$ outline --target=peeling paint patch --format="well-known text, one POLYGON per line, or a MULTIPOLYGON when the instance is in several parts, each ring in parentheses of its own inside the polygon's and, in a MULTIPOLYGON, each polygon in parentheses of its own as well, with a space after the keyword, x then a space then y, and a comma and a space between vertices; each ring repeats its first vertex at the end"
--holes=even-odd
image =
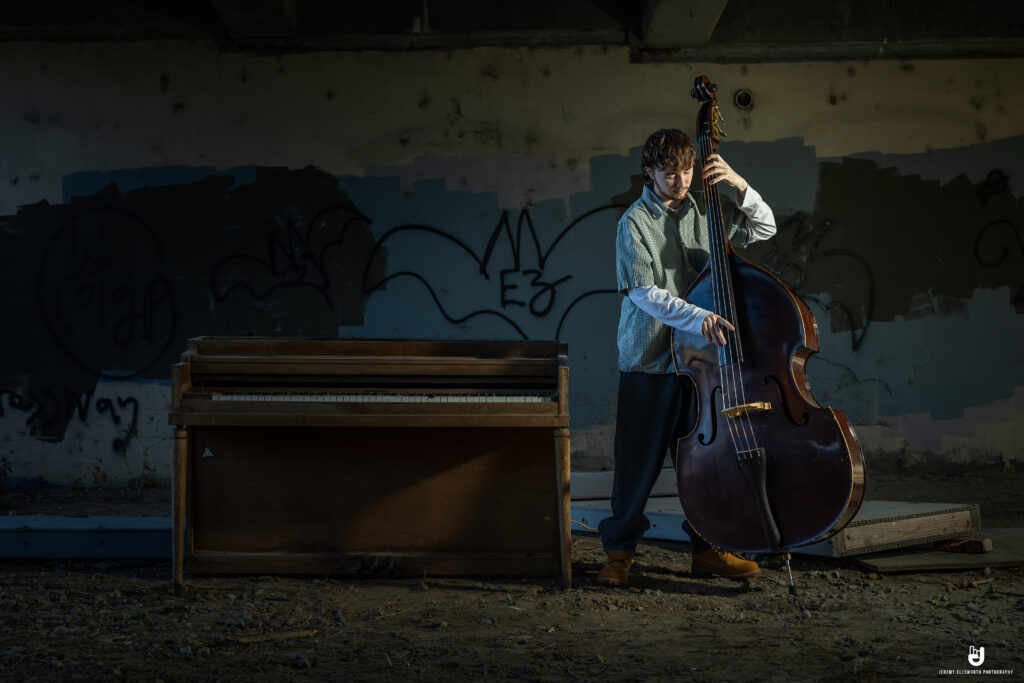
POLYGON ((570 165, 556 164, 553 157, 504 157, 483 156, 466 158, 438 157, 416 157, 409 166, 369 167, 364 171, 367 177, 396 176, 399 180, 403 191, 411 189, 416 183, 430 179, 443 179, 450 187, 463 187, 469 191, 495 193, 499 206, 511 208, 522 206, 529 196, 534 201, 563 198, 590 189, 589 166, 576 160, 570 165))
POLYGON ((1024 241, 1019 249, 1012 236, 1024 230, 1024 206, 1007 190, 988 192, 984 184, 972 184, 963 174, 944 184, 911 175, 899 175, 894 168, 879 167, 874 161, 847 158, 839 163, 821 162, 815 210, 791 231, 795 245, 808 249, 808 257, 829 258, 829 268, 818 275, 830 279, 826 286, 816 286, 808 272, 808 281, 800 285, 800 291, 829 291, 835 299, 865 301, 849 320, 833 310, 830 321, 835 330, 856 329, 871 322, 912 316, 916 296, 926 290, 933 298, 967 300, 977 287, 993 288, 1010 287, 1017 310, 1024 314, 1024 241), (872 303, 862 296, 871 281, 878 290, 872 303), (997 232, 986 229, 997 222, 1007 227, 997 232))
MULTIPOLYGON (((966 302, 966 314, 962 316, 927 316, 910 320, 901 316, 892 321, 873 324, 861 347, 854 352, 846 335, 819 326, 820 352, 811 356, 808 366, 809 383, 819 399, 844 409, 857 426, 892 422, 910 416, 926 414, 934 421, 967 420, 977 422, 1008 398, 1018 402, 1019 387, 1024 386, 1024 355, 1007 352, 1006 339, 1024 339, 1024 316, 1018 315, 1008 301, 1007 289, 977 289, 966 302), (978 413, 970 406, 985 406, 978 413)), ((829 304, 827 295, 821 294, 810 308, 818 319, 829 304)), ((921 418, 911 418, 908 430, 921 423, 921 418)), ((949 423, 961 428, 964 422, 949 423)))

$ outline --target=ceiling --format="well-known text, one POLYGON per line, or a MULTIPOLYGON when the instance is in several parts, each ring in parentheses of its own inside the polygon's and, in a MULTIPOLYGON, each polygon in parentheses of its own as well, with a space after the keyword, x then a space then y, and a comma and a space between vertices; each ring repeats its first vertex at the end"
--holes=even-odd
POLYGON ((592 45, 629 46, 634 61, 696 61, 743 62, 863 59, 902 59, 1024 56, 1024 4, 1015 0, 989 0, 985 3, 962 0, 658 0, 272 0, 37 0, 5 3, 0 12, 0 41, 123 41, 169 39, 215 39, 224 51, 303 52, 322 50, 371 50, 460 49, 483 46, 530 47, 592 45))

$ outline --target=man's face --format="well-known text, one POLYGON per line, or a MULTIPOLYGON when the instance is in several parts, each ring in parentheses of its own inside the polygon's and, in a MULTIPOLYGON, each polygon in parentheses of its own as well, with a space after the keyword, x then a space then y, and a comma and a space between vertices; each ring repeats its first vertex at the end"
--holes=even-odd
POLYGON ((656 194, 663 202, 675 204, 683 200, 690 186, 693 176, 693 166, 684 170, 681 165, 669 164, 658 169, 646 168, 648 175, 653 180, 653 188, 656 194))

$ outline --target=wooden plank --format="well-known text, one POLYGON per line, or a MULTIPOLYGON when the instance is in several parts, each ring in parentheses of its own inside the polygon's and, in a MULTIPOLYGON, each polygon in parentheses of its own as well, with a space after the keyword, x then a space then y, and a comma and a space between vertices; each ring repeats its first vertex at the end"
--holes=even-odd
POLYGON ((564 590, 572 587, 571 560, 570 492, 570 433, 568 428, 560 428, 555 430, 555 478, 556 494, 559 500, 558 521, 558 543, 561 549, 560 556, 562 586, 564 590))
POLYGON ((917 502, 879 501, 865 501, 851 523, 832 538, 793 550, 799 554, 839 557, 875 552, 958 536, 971 529, 976 529, 981 525, 978 505, 917 502))
POLYGON ((561 342, 516 340, 502 341, 467 340, 452 341, 448 340, 368 340, 243 337, 201 337, 189 339, 189 350, 193 353, 204 355, 296 355, 319 356, 387 356, 501 358, 554 358, 560 353, 566 353, 567 345, 561 342))
POLYGON ((192 388, 187 365, 184 363, 179 363, 171 366, 171 411, 179 409, 182 396, 192 388))
POLYGON ((190 398, 183 401, 179 412, 184 415, 190 412, 218 412, 238 415, 275 413, 285 415, 320 414, 336 416, 353 415, 408 416, 427 415, 504 416, 541 416, 558 414, 558 404, 550 401, 536 402, 468 403, 424 402, 420 403, 392 402, 278 401, 216 401, 208 399, 190 398))
POLYGON ((887 551, 854 558, 861 565, 874 571, 890 573, 916 571, 961 570, 989 567, 1010 567, 1024 564, 1024 528, 996 528, 992 529, 972 531, 969 535, 992 538, 993 551, 978 554, 937 551, 927 547, 921 548, 913 547, 887 551))
POLYGON ((862 549, 887 547, 893 544, 904 542, 908 539, 938 539, 938 537, 961 533, 978 527, 971 522, 974 516, 971 510, 947 510, 935 514, 882 523, 874 523, 868 526, 848 526, 840 532, 841 544, 837 541, 837 549, 846 554, 853 554, 862 549))
POLYGON ((254 402, 251 409, 238 411, 219 405, 216 411, 200 409, 170 413, 169 423, 183 425, 346 427, 513 427, 568 427, 569 416, 546 413, 536 410, 523 410, 518 413, 502 413, 480 410, 467 413, 459 412, 425 411, 417 413, 379 410, 375 412, 347 409, 332 409, 331 406, 355 406, 360 404, 277 404, 272 408, 265 403, 254 402), (276 409, 278 405, 287 406, 276 409))
POLYGON ((558 414, 568 416, 569 412, 569 390, 568 386, 569 370, 563 356, 563 361, 559 368, 558 379, 558 390, 557 394, 558 404, 558 414))
POLYGON ((385 373, 375 375, 303 374, 235 374, 209 373, 198 376, 190 395, 248 393, 260 391, 283 393, 329 392, 339 394, 407 391, 411 393, 432 394, 462 393, 555 396, 558 387, 554 375, 547 377, 528 375, 475 375, 409 374, 389 375, 385 373))
POLYGON ((214 356, 194 354, 189 359, 189 368, 197 384, 201 384, 202 376, 211 374, 240 376, 254 374, 267 375, 370 376, 388 377, 408 375, 427 375, 440 378, 450 375, 473 377, 488 376, 529 376, 553 380, 557 369, 553 359, 488 359, 386 356, 373 358, 356 356, 214 356))
MULTIPOLYGON (((329 401, 340 396, 363 396, 369 400, 377 396, 381 402, 389 402, 389 396, 403 399, 420 397, 422 403, 435 402, 428 399, 448 397, 452 403, 458 398, 504 397, 508 403, 514 403, 520 398, 541 400, 552 403, 559 401, 556 386, 543 387, 531 386, 529 382, 506 382, 501 385, 463 382, 430 382, 424 377, 416 381, 373 386, 366 382, 312 384, 303 382, 298 378, 293 381, 279 381, 261 386, 256 382, 214 384, 206 381, 202 387, 192 389, 187 400, 210 400, 216 396, 220 400, 251 401, 253 395, 260 394, 275 397, 267 400, 278 400, 282 402, 297 402, 296 396, 317 397, 329 401)), ((318 398, 305 398, 309 402, 316 402, 318 398)))
POLYGON ((413 576, 558 576, 560 572, 560 556, 553 553, 520 554, 486 553, 404 553, 388 551, 357 553, 240 552, 199 551, 189 557, 188 568, 192 574, 251 574, 255 572, 275 574, 327 574, 337 576, 365 576, 390 577, 413 576))
POLYGON ((187 429, 181 426, 177 426, 174 431, 173 441, 174 447, 172 469, 172 576, 175 593, 180 593, 183 585, 183 576, 184 558, 186 553, 185 536, 185 518, 187 503, 187 474, 189 442, 187 429))

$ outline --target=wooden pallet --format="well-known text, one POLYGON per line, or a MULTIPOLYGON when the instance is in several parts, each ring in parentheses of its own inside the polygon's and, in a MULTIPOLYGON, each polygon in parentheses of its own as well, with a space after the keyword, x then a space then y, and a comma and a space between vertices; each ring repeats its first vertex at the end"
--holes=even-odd
MULTIPOLYGON (((837 557, 851 556, 916 545, 961 536, 980 527, 979 505, 893 501, 865 501, 851 523, 831 539, 792 550, 798 554, 837 557)), ((652 525, 644 536, 651 539, 687 541, 691 540, 680 527, 685 517, 677 497, 659 496, 650 499, 644 511, 652 525)), ((610 500, 575 500, 572 505, 571 514, 575 530, 596 528, 601 519, 610 515, 610 500)))
POLYGON ((977 569, 987 567, 1010 567, 1024 565, 1024 528, 993 528, 973 532, 969 535, 990 538, 993 545, 991 552, 979 553, 962 553, 933 550, 928 546, 896 549, 853 558, 859 564, 874 571, 890 573, 900 572, 977 569))
POLYGON ((918 502, 878 501, 865 501, 851 523, 830 539, 794 550, 798 554, 838 557, 858 555, 911 546, 961 536, 972 530, 980 529, 980 510, 978 505, 918 502))

